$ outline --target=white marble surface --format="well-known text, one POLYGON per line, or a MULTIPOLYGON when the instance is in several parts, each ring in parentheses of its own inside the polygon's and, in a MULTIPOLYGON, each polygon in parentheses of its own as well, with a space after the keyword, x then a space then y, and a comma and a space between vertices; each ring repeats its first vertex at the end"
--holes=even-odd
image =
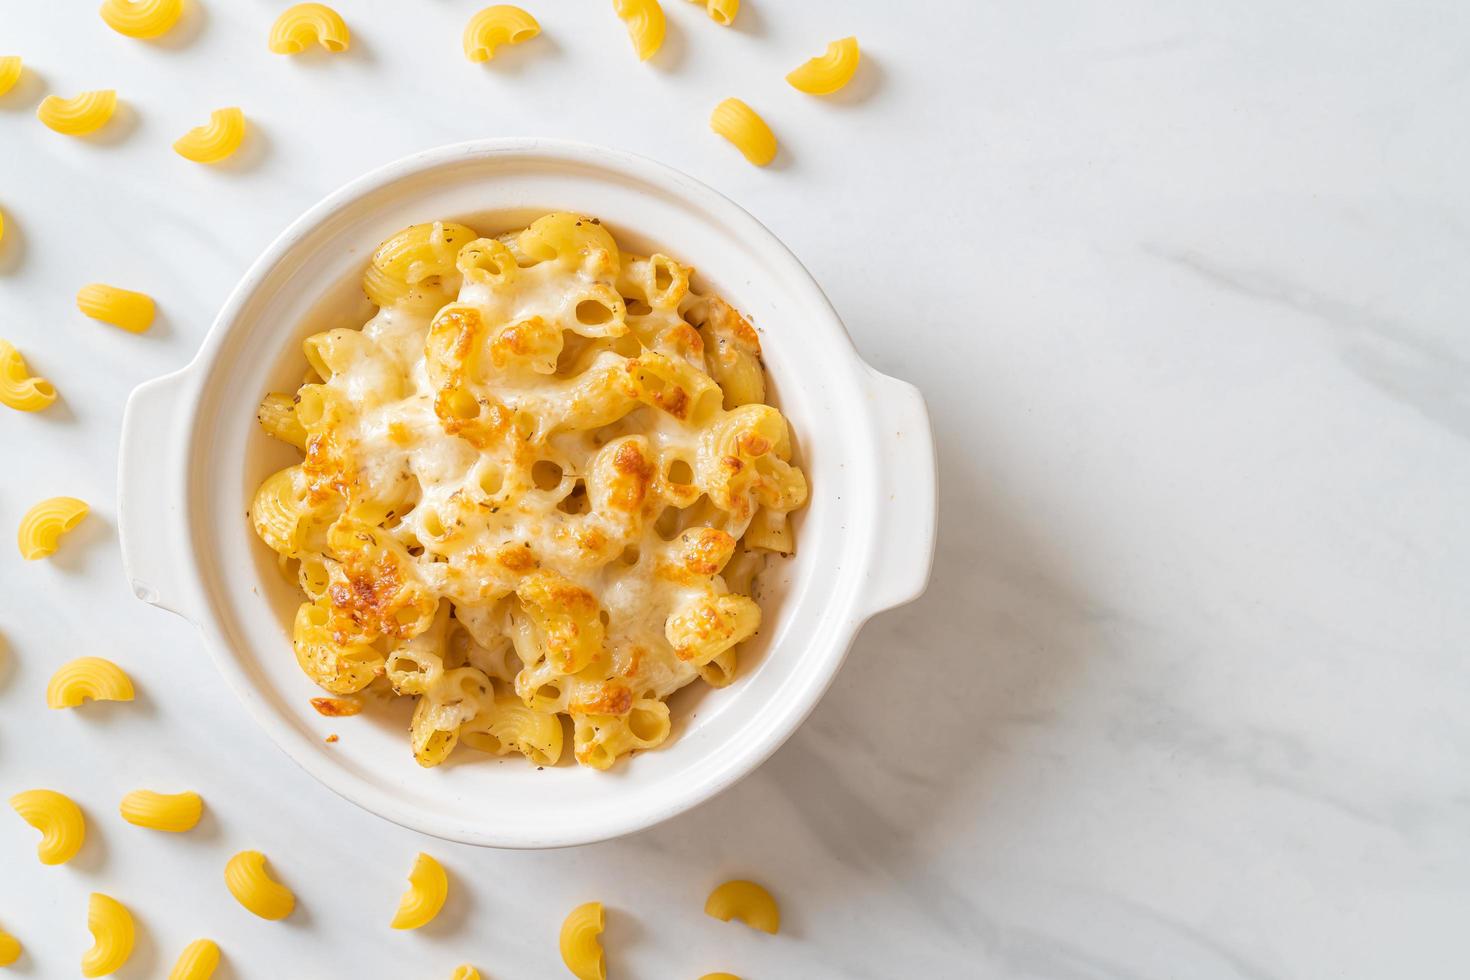
POLYGON ((676 978, 724 968, 748 978, 1459 978, 1470 972, 1470 600, 1470 332, 1470 9, 1457 0, 940 3, 900 18, 891 2, 746 2, 738 30, 719 30, 694 5, 669 0, 669 51, 642 67, 601 0, 528 0, 546 36, 485 70, 462 61, 457 33, 477 1, 339 0, 355 34, 350 55, 291 62, 264 50, 275 3, 214 0, 181 42, 155 47, 109 33, 86 0, 0 9, 0 53, 21 53, 45 81, 0 100, 0 203, 10 226, 0 260, 0 331, 59 385, 65 403, 40 416, 0 415, 0 526, 11 527, 35 497, 69 492, 96 502, 96 514, 52 563, 25 564, 0 546, 0 795, 38 784, 72 791, 93 820, 92 842, 70 867, 37 866, 31 829, 0 811, 0 923, 27 943, 18 976, 69 977, 86 945, 85 894, 106 890, 138 911, 141 947, 122 977, 160 976, 188 938, 216 936, 235 978, 434 978, 469 960, 493 978, 556 977, 559 917, 593 896, 612 908, 607 940, 614 976, 676 978), (247 719, 185 623, 131 598, 119 566, 112 507, 119 413, 130 387, 189 360, 226 292, 258 251, 295 215, 352 176, 428 145, 496 134, 554 135, 604 143, 655 156, 724 190, 766 222, 811 266, 872 363, 926 390, 942 452, 941 547, 928 596, 869 624, 838 682, 806 727, 756 775, 700 810, 630 840, 548 854, 483 851, 422 838, 345 804, 296 769, 247 719), (83 652, 115 656, 139 681, 138 703, 48 714, 40 699, 52 667, 83 652), (31 115, 41 93, 116 86, 131 118, 102 146, 51 135, 31 115), (251 919, 221 887, 224 857, 247 845, 264 849, 300 897, 301 912, 283 925, 251 919), (178 782, 198 787, 211 813, 199 832, 165 840, 120 823, 113 811, 124 790, 178 782), (240 165, 209 171, 173 157, 168 142, 221 104, 241 104, 260 134, 240 165), (771 883, 788 925, 776 939, 716 923, 699 912, 707 887, 736 872, 771 883), (785 89, 783 70, 849 31, 869 55, 855 93, 823 103, 785 89), (704 129, 710 106, 735 93, 765 112, 786 147, 776 167, 754 170, 704 129), (385 928, 414 852, 439 854, 456 881, 452 906, 420 935, 385 928), (93 279, 137 285, 160 298, 161 323, 139 338, 82 319, 70 297, 93 279))

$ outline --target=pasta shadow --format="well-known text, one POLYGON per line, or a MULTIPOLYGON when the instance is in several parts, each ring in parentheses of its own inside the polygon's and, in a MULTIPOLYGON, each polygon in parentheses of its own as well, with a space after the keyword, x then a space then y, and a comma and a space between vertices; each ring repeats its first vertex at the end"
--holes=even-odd
POLYGON ((107 851, 107 844, 105 836, 99 829, 101 825, 95 812, 78 804, 82 811, 87 829, 80 850, 65 864, 76 871, 90 875, 100 871, 106 863, 107 851))
POLYGON ((634 914, 620 908, 604 905, 605 926, 601 939, 607 964, 606 976, 630 976, 634 973, 627 968, 625 954, 647 938, 648 932, 634 914))
POLYGON ((448 866, 443 869, 450 883, 446 899, 439 913, 429 922, 416 931, 431 937, 448 937, 461 934, 475 908, 475 900, 469 881, 448 866))
POLYGON ((135 934, 133 950, 125 964, 111 975, 119 980, 142 980, 155 977, 160 974, 159 949, 147 925, 146 919, 140 915, 135 904, 125 903, 133 919, 135 934))
POLYGON ((24 226, 15 220, 13 214, 7 209, 3 215, 4 225, 3 236, 0 236, 0 275, 12 273, 18 270, 23 263, 26 251, 26 237, 24 226))
POLYGON ((209 980, 238 980, 240 974, 234 969, 229 957, 229 952, 221 946, 219 962, 209 980))
POLYGON ((219 962, 210 980, 237 980, 241 976, 234 968, 229 955, 229 951, 221 947, 219 962))
POLYGON ((662 71, 673 72, 681 67, 686 57, 688 46, 683 27, 671 19, 666 19, 665 37, 659 48, 649 59, 649 63, 662 71))
POLYGON ((777 154, 763 169, 773 172, 782 172, 792 169, 796 163, 788 146, 778 143, 777 154))
POLYGON ((187 839, 187 843, 192 846, 207 847, 211 848, 217 844, 222 837, 220 821, 214 810, 206 803, 201 812, 199 822, 188 833, 177 836, 187 839))
POLYGON ((68 575, 81 574, 88 556, 96 544, 111 533, 111 524, 104 515, 92 509, 84 520, 62 538, 59 548, 49 559, 52 565, 68 575))
POLYGON ((863 51, 859 65, 852 79, 841 89, 831 95, 815 97, 837 107, 854 106, 867 102, 876 93, 884 88, 885 71, 880 60, 863 51))
POLYGON ((176 333, 176 329, 166 309, 160 306, 156 308, 154 320, 146 331, 135 335, 156 341, 166 341, 176 333))
POLYGON ((145 41, 154 48, 170 51, 176 51, 188 47, 203 33, 209 18, 206 8, 201 0, 185 0, 182 16, 178 22, 162 36, 145 41))
POLYGON ((760 6, 750 0, 742 0, 737 14, 730 26, 731 29, 756 38, 762 38, 769 35, 768 25, 760 6))
POLYGON ((254 169, 268 156, 272 146, 272 142, 267 132, 254 121, 250 120, 246 125, 244 139, 235 153, 221 161, 210 165, 211 169, 226 173, 240 173, 254 169))
POLYGON ((5 968, 8 973, 21 977, 39 976, 35 969, 36 961, 31 957, 27 946, 22 945, 19 958, 5 968))
MULTIPOLYGON (((329 62, 333 59, 346 59, 366 65, 373 65, 378 61, 374 47, 359 33, 355 31, 351 34, 350 43, 346 51, 333 53, 325 50, 319 45, 310 45, 305 53, 312 56, 312 60, 329 62), (321 55, 319 59, 314 56, 321 55)), ((291 56, 292 60, 300 59, 302 54, 291 56)))
MULTIPOLYGON (((57 389, 56 399, 41 412, 35 414, 39 423, 46 426, 64 427, 76 424, 78 417, 67 398, 65 390, 57 389)), ((46 373, 45 369, 32 363, 33 367, 39 375, 46 377, 54 377, 46 373)))
POLYGON ((9 91, 0 96, 0 109, 9 111, 30 109, 38 102, 47 88, 44 76, 28 65, 24 65, 19 78, 9 91))
POLYGON ((140 118, 137 109, 128 101, 119 98, 112 116, 101 128, 92 133, 74 137, 90 144, 101 146, 115 146, 127 140, 138 127, 140 118))
POLYGON ((543 61, 554 62, 564 60, 564 49, 553 37, 543 33, 525 43, 502 45, 496 48, 494 57, 480 66, 486 75, 517 76, 524 73, 528 67, 543 61))

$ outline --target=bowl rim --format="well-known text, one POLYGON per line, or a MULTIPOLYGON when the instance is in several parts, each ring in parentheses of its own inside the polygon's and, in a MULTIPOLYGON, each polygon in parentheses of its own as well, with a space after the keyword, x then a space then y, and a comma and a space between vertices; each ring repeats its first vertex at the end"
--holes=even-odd
MULTIPOLYGON (((575 831, 544 832, 534 837, 493 827, 468 826, 453 817, 410 805, 380 787, 360 779, 307 748, 303 735, 282 720, 256 689, 257 682, 227 649, 230 645, 209 597, 189 518, 200 506, 193 495, 195 438, 204 404, 203 382, 215 368, 221 352, 258 290, 294 248, 337 214, 399 182, 461 162, 495 158, 552 158, 663 185, 685 204, 716 216, 723 228, 766 259, 779 264, 810 310, 820 312, 827 340, 840 338, 847 369, 865 376, 855 382, 862 387, 878 379, 901 386, 865 365, 832 305, 804 265, 773 233, 742 207, 709 186, 665 164, 639 155, 580 142, 512 136, 462 142, 424 150, 379 166, 330 193, 291 222, 260 254, 232 289, 195 356, 183 370, 136 389, 125 414, 120 468, 127 468, 131 427, 128 421, 146 388, 171 380, 185 391, 173 421, 183 449, 176 488, 184 505, 176 516, 184 522, 189 568, 171 590, 181 594, 176 604, 163 601, 133 573, 126 492, 129 480, 119 477, 119 526, 124 545, 124 562, 139 597, 182 613, 201 629, 212 659, 254 719, 289 758, 337 795, 397 824, 441 838, 485 846, 526 849, 571 846, 615 838, 643 830, 704 803, 755 770, 787 740, 814 709, 835 678, 862 624, 875 612, 914 597, 924 587, 921 580, 910 594, 885 604, 860 601, 864 581, 873 575, 871 568, 862 571, 847 609, 842 609, 828 661, 753 738, 707 778, 664 795, 660 804, 629 813, 599 812, 575 831)), ((927 523, 927 552, 922 556, 923 580, 932 561, 934 522, 932 436, 915 390, 926 439, 929 474, 928 510, 913 521, 921 551, 927 523)), ((877 558, 876 535, 867 555, 870 566, 877 558)))

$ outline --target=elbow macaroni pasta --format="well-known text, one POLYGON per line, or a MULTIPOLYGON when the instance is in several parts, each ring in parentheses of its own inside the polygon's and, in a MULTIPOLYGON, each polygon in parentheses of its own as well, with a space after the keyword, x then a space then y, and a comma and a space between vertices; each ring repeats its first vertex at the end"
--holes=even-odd
POLYGON ((88 914, 88 927, 94 938, 93 946, 82 957, 82 976, 88 978, 94 978, 113 973, 124 965, 133 951, 135 940, 135 925, 129 910, 116 900, 104 894, 95 892, 90 895, 88 914))
POLYGON ((860 61, 860 51, 856 37, 847 37, 829 44, 824 54, 810 59, 787 75, 786 80, 795 88, 805 93, 821 95, 833 93, 846 85, 856 72, 860 61))
POLYGON ((765 166, 773 160, 778 150, 777 140, 767 124, 749 105, 736 98, 727 98, 716 106, 711 116, 710 125, 712 130, 736 146, 749 162, 758 166, 765 166))
POLYGON ((731 26, 739 10, 739 0, 691 0, 696 3, 705 3, 707 15, 722 26, 731 26))
POLYGON ((725 972, 717 972, 703 975, 698 980, 742 980, 735 975, 725 972))
POLYGON ((168 980, 210 980, 218 966, 221 958, 220 950, 216 943, 206 938, 202 938, 193 941, 184 948, 168 976, 168 980))
POLYGON ((120 814, 125 821, 136 826, 168 832, 183 832, 193 829, 201 819, 203 803, 200 796, 192 791, 173 794, 162 794, 146 790, 136 790, 127 794, 120 803, 120 814))
POLYGON ((336 11, 322 3, 299 3, 284 11, 273 24, 268 43, 271 51, 278 54, 292 55, 301 53, 314 43, 319 44, 328 51, 335 53, 347 50, 350 43, 350 35, 347 25, 336 11))
POLYGON ((391 924, 392 928, 402 930, 416 929, 425 925, 438 915, 447 897, 448 883, 447 875, 442 866, 430 855, 420 852, 409 875, 410 887, 403 895, 391 924))
POLYGON ((100 657, 84 657, 70 661, 57 670, 49 681, 46 694, 47 708, 56 709, 79 707, 85 700, 102 701, 132 701, 135 693, 131 680, 125 672, 112 662, 100 657))
POLYGON ((450 979, 451 980, 481 980, 481 977, 477 969, 470 965, 464 964, 456 968, 450 979))
POLYGON ((10 343, 0 339, 0 403, 17 411, 36 412, 48 406, 56 399, 56 389, 44 378, 31 375, 23 357, 10 343))
POLYGON ((242 111, 235 106, 212 111, 209 123, 190 130, 173 144, 174 151, 189 160, 202 163, 216 163, 234 154, 244 139, 246 124, 242 111))
POLYGON ((500 4, 484 8, 471 17, 464 31, 463 46, 466 57, 473 62, 485 62, 493 59, 497 47, 518 44, 536 37, 540 32, 540 26, 533 16, 521 8, 511 5, 500 4))
POLYGON ((561 929, 559 946, 563 962, 571 973, 580 980, 606 980, 604 953, 598 938, 604 929, 605 921, 603 906, 600 902, 589 902, 575 908, 565 919, 561 929))
POLYGON ((144 333, 151 325, 156 313, 154 301, 146 294, 103 284, 90 284, 79 290, 76 299, 78 308, 86 316, 112 324, 132 333, 144 333))
POLYGON ((270 393, 263 399, 257 413, 257 420, 269 436, 291 445, 304 452, 306 448, 306 432, 297 415, 296 400, 293 396, 282 393, 270 393))
POLYGON ((760 885, 744 880, 731 880, 719 886, 709 895, 705 907, 706 914, 726 922, 736 919, 755 929, 775 935, 779 931, 780 917, 779 908, 773 897, 760 885))
POLYGON ((36 789, 18 793, 10 799, 10 804, 21 818, 42 833, 43 837, 37 848, 38 859, 45 865, 55 865, 67 862, 79 851, 85 839, 85 820, 79 807, 68 797, 52 790, 36 789))
POLYGON ((45 125, 54 131, 65 135, 80 136, 95 132, 108 122, 116 109, 117 100, 115 90, 97 90, 85 92, 70 100, 55 95, 47 96, 36 109, 36 117, 45 125))
POLYGON ((416 224, 390 237, 372 256, 362 286, 381 310, 360 330, 338 328, 308 337, 303 346, 312 374, 295 395, 267 394, 257 416, 268 433, 300 449, 306 458, 268 477, 257 490, 249 514, 258 536, 294 571, 303 591, 291 632, 299 666, 316 684, 338 696, 373 688, 416 699, 409 744, 420 765, 437 766, 460 744, 492 754, 519 753, 538 766, 555 765, 565 750, 562 715, 571 718, 573 755, 582 764, 605 770, 623 755, 659 746, 670 734, 668 695, 699 678, 720 686, 736 675, 736 647, 760 628, 760 607, 747 596, 769 550, 794 547, 786 515, 806 501, 806 478, 792 462, 788 423, 765 399, 758 334, 729 303, 691 288, 692 270, 665 255, 626 255, 596 218, 554 212, 519 230, 488 239, 452 221, 416 224))
POLYGON ((0 97, 11 90, 19 80, 23 72, 23 59, 17 56, 0 56, 0 97))
POLYGON ((658 0, 612 0, 616 14, 625 24, 639 61, 646 61, 654 55, 663 43, 666 30, 665 16, 658 0))
MULTIPOLYGON (((370 300, 381 308, 404 306, 418 312, 433 312, 449 299, 444 282, 454 276, 462 248, 476 238, 474 231, 466 226, 451 222, 434 222, 410 226, 385 240, 375 252, 363 281, 364 291, 370 300)), ((339 353, 343 361, 351 355, 341 346, 351 339, 337 333, 308 339, 307 359, 325 380, 332 370, 323 358, 339 353), (328 367, 328 374, 322 374, 321 367, 328 367)))
MULTIPOLYGON (((18 960, 22 951, 22 945, 16 937, 0 929, 0 967, 9 966, 18 960)), ((478 977, 472 979, 478 980, 478 977)))
POLYGON ((227 864, 225 870, 225 881, 230 892, 243 907, 259 917, 270 920, 279 920, 288 916, 295 907, 295 897, 287 887, 271 878, 266 869, 266 858, 261 852, 248 850, 235 854, 227 864))
POLYGON ((74 529, 89 512, 87 504, 79 499, 70 497, 53 497, 39 502, 29 509, 20 522, 17 538, 19 550, 25 560, 38 560, 54 554, 58 547, 61 536, 74 529))
POLYGON ((104 22, 116 32, 137 39, 150 39, 158 37, 170 30, 181 17, 183 10, 183 0, 104 0, 99 12, 104 22))

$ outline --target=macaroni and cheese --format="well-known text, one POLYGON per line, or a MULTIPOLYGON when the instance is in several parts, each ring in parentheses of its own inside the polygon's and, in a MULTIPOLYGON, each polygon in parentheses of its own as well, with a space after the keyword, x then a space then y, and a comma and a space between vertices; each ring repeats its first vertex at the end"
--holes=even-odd
POLYGON ((794 550, 788 516, 808 495, 784 416, 768 404, 758 336, 745 318, 718 296, 691 287, 692 269, 663 254, 624 254, 598 219, 553 212, 519 231, 490 238, 450 221, 414 225, 390 237, 373 255, 362 286, 379 311, 360 329, 335 329, 306 338, 309 379, 297 392, 267 394, 258 416, 269 433, 303 451, 305 459, 266 478, 249 510, 255 527, 305 593, 292 627, 297 662, 316 683, 336 695, 374 688, 418 699, 411 726, 412 753, 424 766, 438 765, 459 742, 495 754, 518 752, 542 766, 561 758, 567 717, 577 761, 602 770, 627 753, 660 745, 671 731, 665 698, 699 678, 720 687, 734 678, 737 645, 758 631, 762 613, 750 593, 767 553, 794 550))

